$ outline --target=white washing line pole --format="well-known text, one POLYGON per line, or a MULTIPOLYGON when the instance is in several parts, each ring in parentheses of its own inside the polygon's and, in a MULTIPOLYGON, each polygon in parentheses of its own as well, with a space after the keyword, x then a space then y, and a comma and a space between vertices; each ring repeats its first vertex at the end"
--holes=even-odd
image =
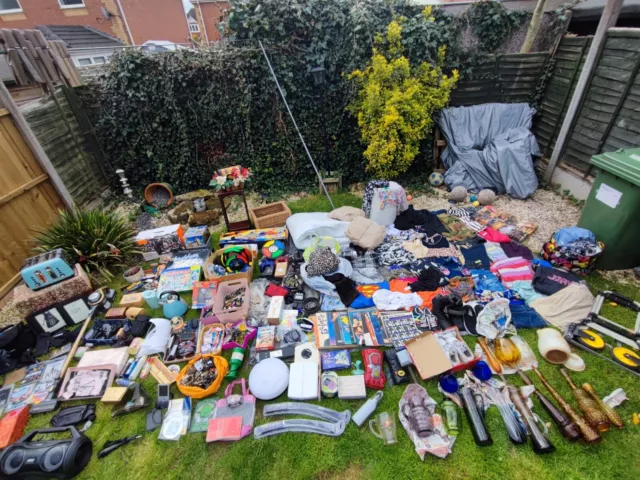
POLYGON ((128 23, 125 12, 121 4, 121 0, 116 0, 123 22, 124 22, 131 45, 135 45, 131 30, 128 23))
POLYGON ((299 136, 306 153, 317 175, 324 192, 328 199, 332 209, 336 209, 334 205, 321 176, 311 155, 308 149, 305 141, 299 129, 295 119, 287 102, 284 94, 281 88, 265 49, 261 41, 259 39, 258 41, 268 65, 272 76, 274 80, 294 126, 299 136))
POLYGON ((607 30, 615 25, 621 10, 624 0, 607 0, 595 34, 584 64, 582 71, 576 86, 559 134, 555 144, 553 152, 544 176, 545 181, 550 183, 555 169, 564 150, 577 114, 583 98, 586 94, 586 89, 605 41, 607 30))

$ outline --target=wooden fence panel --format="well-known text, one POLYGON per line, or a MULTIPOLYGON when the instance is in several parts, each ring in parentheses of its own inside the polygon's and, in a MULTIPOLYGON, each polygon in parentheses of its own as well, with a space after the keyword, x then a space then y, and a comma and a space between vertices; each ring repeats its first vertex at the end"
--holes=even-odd
POLYGON ((14 124, 7 110, 0 109, 0 182, 0 243, 3 247, 0 251, 0 298, 15 284, 24 259, 32 255, 30 239, 35 231, 50 225, 56 219, 59 209, 64 208, 64 204, 53 187, 48 176, 39 165, 14 124))
POLYGON ((49 96, 44 97, 40 100, 20 107, 22 112, 64 183, 76 203, 81 206, 86 205, 96 199, 107 187, 107 181, 100 164, 102 160, 96 157, 87 144, 85 133, 85 129, 81 128, 64 92, 59 87, 54 90, 58 104, 49 96))
POLYGON ((591 168, 589 161, 591 157, 604 151, 610 151, 620 148, 626 148, 640 145, 640 130, 638 123, 637 96, 633 93, 638 90, 638 72, 640 68, 640 29, 609 29, 597 66, 592 76, 561 160, 588 174, 591 168))
MULTIPOLYGON (((640 28, 613 28, 608 31, 602 50, 571 129, 567 143, 561 157, 561 161, 578 169, 586 175, 591 171, 590 159, 593 155, 622 148, 636 147, 640 145, 640 28)), ((537 119, 534 123, 534 132, 544 154, 550 155, 553 149, 587 53, 591 43, 591 37, 564 37, 554 55, 555 67, 547 86, 537 119)))
POLYGON ((528 54, 515 54, 493 55, 486 56, 467 78, 460 81, 458 86, 452 93, 450 102, 451 106, 462 106, 489 103, 507 103, 530 102, 535 94, 538 83, 549 57, 549 53, 532 53, 528 54))
POLYGON ((533 129, 543 154, 549 155, 553 149, 568 107, 570 99, 574 93, 576 84, 584 64, 585 58, 591 43, 591 37, 564 37, 559 44, 554 56, 555 63, 553 72, 547 84, 545 94, 534 122, 533 129))

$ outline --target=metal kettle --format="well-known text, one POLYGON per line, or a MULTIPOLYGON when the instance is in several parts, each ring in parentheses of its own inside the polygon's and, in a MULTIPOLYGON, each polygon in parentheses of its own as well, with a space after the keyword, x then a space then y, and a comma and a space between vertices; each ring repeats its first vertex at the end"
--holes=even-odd
POLYGON ((159 297, 159 301, 163 306, 163 313, 165 318, 182 317, 187 311, 189 307, 185 301, 181 299, 179 293, 175 291, 163 291, 159 297))

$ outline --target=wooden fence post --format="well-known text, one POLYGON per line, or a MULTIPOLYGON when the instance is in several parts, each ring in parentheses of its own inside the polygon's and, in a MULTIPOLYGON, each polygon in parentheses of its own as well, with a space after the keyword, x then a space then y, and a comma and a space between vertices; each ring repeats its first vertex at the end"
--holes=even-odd
POLYGON ((548 166, 545 172, 544 179, 550 184, 555 169, 564 151, 565 146, 572 130, 578 111, 583 101, 587 85, 591 77, 598 58, 603 46, 607 31, 610 27, 614 26, 618 18, 624 0, 607 0, 607 1, 590 48, 587 57, 565 117, 548 166))

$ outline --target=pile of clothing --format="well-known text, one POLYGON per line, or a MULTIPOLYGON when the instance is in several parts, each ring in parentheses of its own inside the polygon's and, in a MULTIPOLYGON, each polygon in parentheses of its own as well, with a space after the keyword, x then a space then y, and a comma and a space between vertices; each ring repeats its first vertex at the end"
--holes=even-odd
MULTIPOLYGON (((322 309, 336 311, 348 308, 376 308, 381 311, 412 309, 418 324, 425 328, 439 329, 455 325, 464 333, 477 334, 478 318, 495 317, 501 309, 507 309, 510 324, 517 328, 540 328, 550 324, 563 325, 579 316, 585 316, 593 301, 585 282, 575 274, 558 269, 547 261, 534 259, 533 252, 500 229, 485 225, 487 218, 496 218, 485 209, 459 208, 437 211, 419 210, 410 205, 397 215, 395 222, 385 228, 379 244, 374 248, 351 243, 357 258, 347 258, 335 249, 325 248, 314 251, 301 271, 302 278, 309 286, 323 293, 322 309)), ((515 238, 521 238, 522 230, 513 230, 515 238)), ((363 213, 355 215, 355 219, 367 219, 363 213)), ((563 234, 556 239, 562 242, 567 236, 563 234)))

